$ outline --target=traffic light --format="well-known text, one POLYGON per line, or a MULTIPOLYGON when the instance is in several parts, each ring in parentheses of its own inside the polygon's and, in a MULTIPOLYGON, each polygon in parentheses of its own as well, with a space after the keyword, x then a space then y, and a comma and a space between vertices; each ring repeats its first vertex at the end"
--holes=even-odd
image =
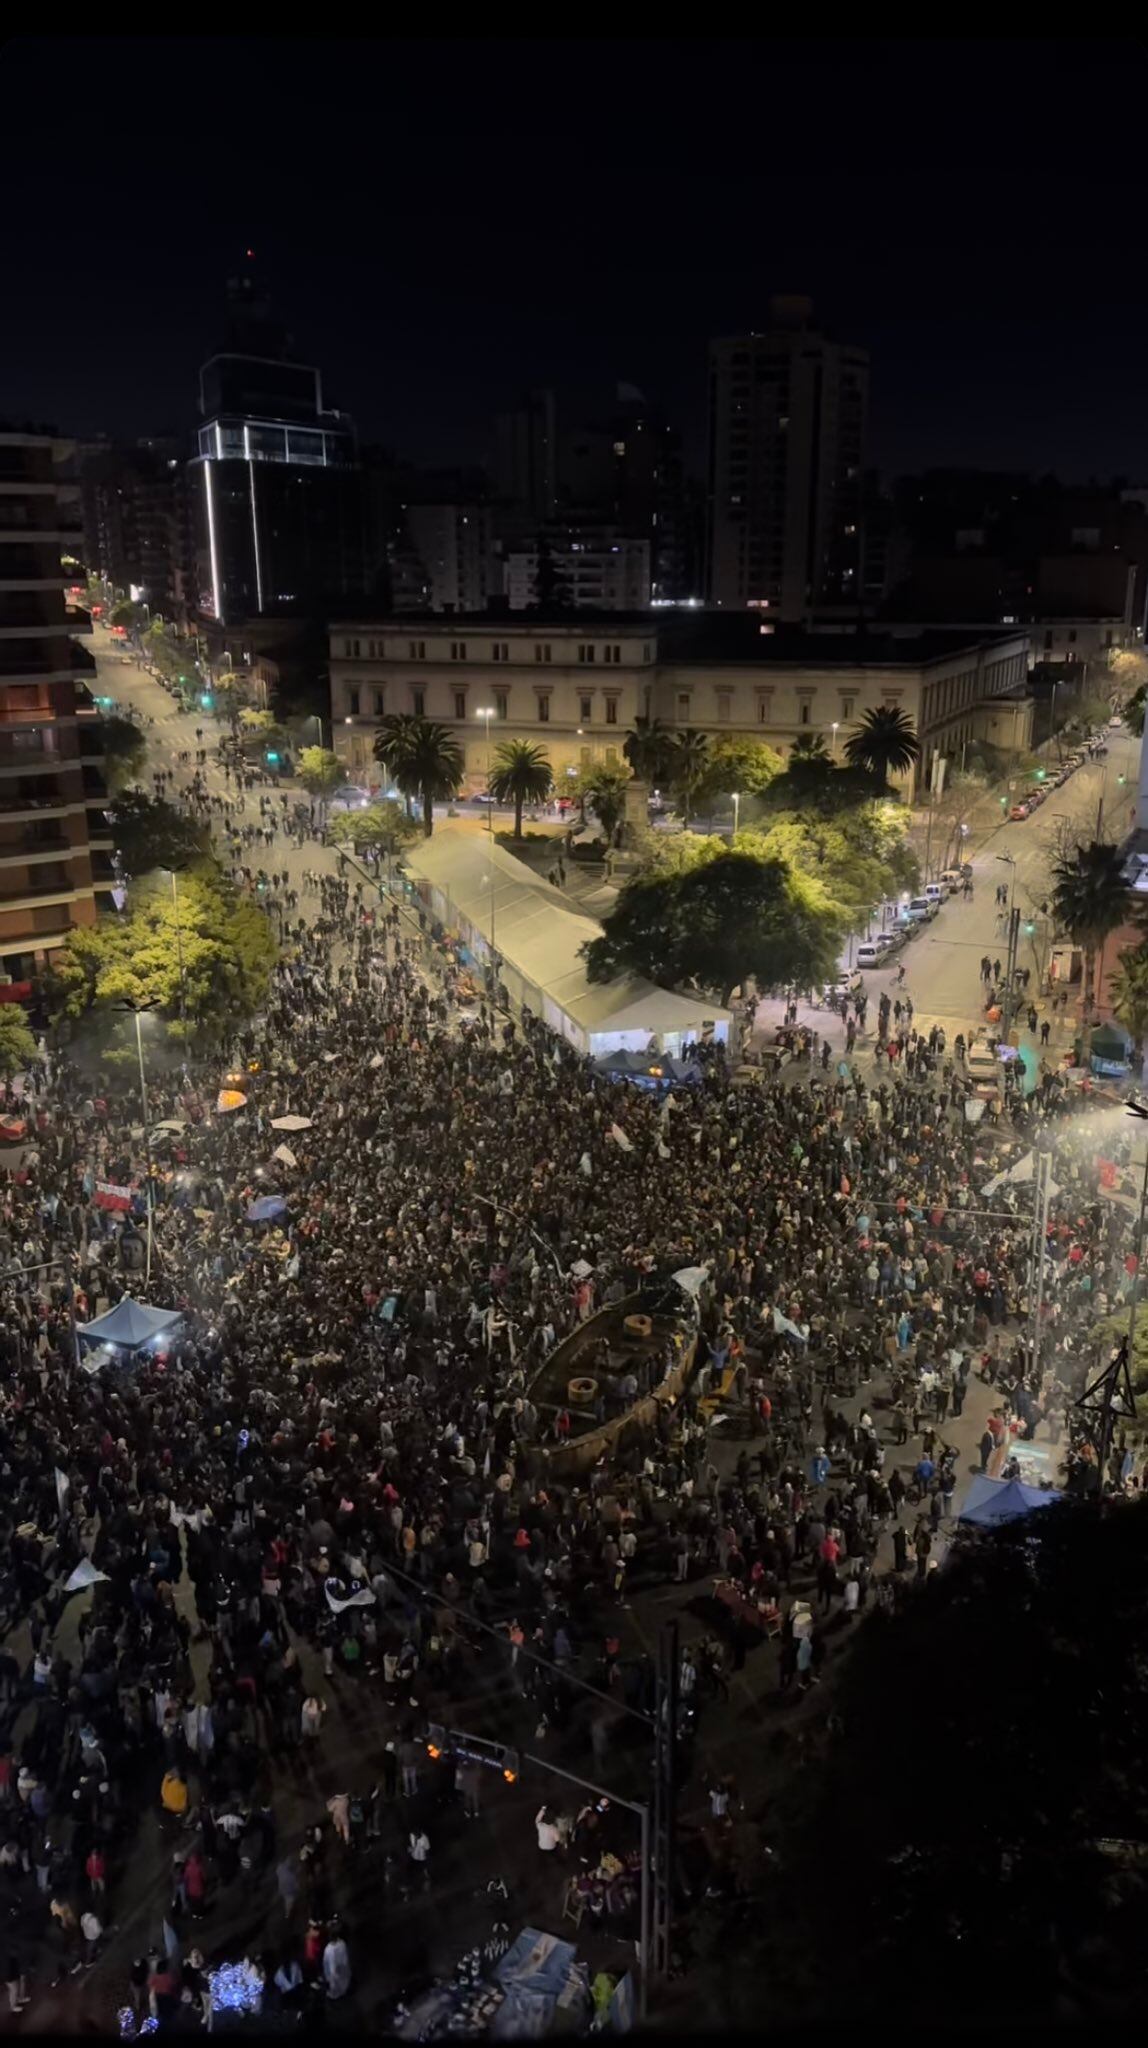
POLYGON ((1025 922, 1024 928, 1026 935, 1031 936, 1035 933, 1036 925, 1031 919, 1025 922))
POLYGON ((268 764, 278 764, 279 760, 279 753, 275 750, 268 749, 265 757, 268 764))
POLYGON ((200 705, 206 712, 212 709, 213 700, 211 694, 206 692, 201 694, 200 699, 200 705))
POLYGON ((512 1784, 516 1781, 519 1774, 520 1762, 517 1750, 507 1748, 503 1753, 502 1772, 504 1779, 508 1784, 512 1784))
POLYGON ((1033 771, 1037 781, 1043 781, 1046 777, 1046 768, 1039 767, 1033 771))

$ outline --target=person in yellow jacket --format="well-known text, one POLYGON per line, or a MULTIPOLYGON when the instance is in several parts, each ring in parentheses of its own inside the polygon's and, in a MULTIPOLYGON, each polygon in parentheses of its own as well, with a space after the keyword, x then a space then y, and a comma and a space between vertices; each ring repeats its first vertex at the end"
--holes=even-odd
POLYGON ((184 1818, 188 1810, 189 1794, 187 1783, 179 1769, 173 1766, 164 1775, 161 1786, 161 1803, 165 1812, 177 1818, 184 1818))

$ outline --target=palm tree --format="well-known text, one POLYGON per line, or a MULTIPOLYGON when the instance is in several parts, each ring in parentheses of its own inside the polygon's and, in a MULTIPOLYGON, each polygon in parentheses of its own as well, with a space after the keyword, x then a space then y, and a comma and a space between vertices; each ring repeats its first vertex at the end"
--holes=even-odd
POLYGON ((637 717, 633 731, 627 735, 622 751, 637 778, 654 787, 670 780, 672 774, 676 734, 658 719, 637 717))
MULTIPOLYGON (((465 767, 464 751, 449 729, 437 723, 416 717, 396 740, 390 766, 397 787, 407 797, 416 796, 421 800, 424 835, 429 838, 433 831, 433 802, 454 797, 462 783, 465 767)), ((381 732, 376 739, 376 749, 382 736, 381 732)))
POLYGON ((581 771, 576 785, 584 821, 586 801, 591 803, 605 835, 607 846, 613 845, 625 815, 626 793, 631 777, 626 763, 607 760, 589 765, 581 771))
POLYGON ((1098 961, 1108 938, 1128 920, 1128 891, 1120 851, 1115 845, 1093 841, 1060 859, 1053 867, 1052 909, 1056 922, 1083 951, 1084 961, 1082 1000, 1083 1054, 1086 1065, 1090 1056, 1098 961))
POLYGON ((522 815, 524 803, 540 803, 549 795, 553 782, 550 760, 541 746, 520 740, 508 740, 500 743, 496 749, 494 771, 490 779, 490 793, 502 803, 513 803, 515 812, 514 838, 522 840, 522 815))
POLYGON ((408 791, 399 779, 398 768, 409 753, 414 741, 417 728, 420 722, 416 716, 409 714, 392 714, 384 718, 377 731, 373 743, 373 751, 377 761, 404 795, 408 814, 412 815, 412 791, 408 791))
POLYGON ((891 771, 899 773, 910 769, 920 756, 920 743, 910 719, 903 711, 882 705, 865 713, 857 730, 851 734, 845 745, 846 759, 851 766, 865 770, 883 785, 891 771))
POLYGON ((1110 994, 1114 1014, 1127 1028, 1133 1039, 1133 1063, 1138 1080, 1142 1075, 1145 1039, 1148 1035, 1148 943, 1123 952, 1110 986, 1110 994))
POLYGON ((813 731, 802 731, 791 746, 786 766, 789 770, 796 766, 829 764, 831 760, 824 737, 821 733, 813 731))
POLYGON ((692 729, 684 729, 673 734, 669 763, 669 782, 681 797, 684 817, 688 821, 696 793, 705 779, 710 767, 710 750, 708 734, 692 729))

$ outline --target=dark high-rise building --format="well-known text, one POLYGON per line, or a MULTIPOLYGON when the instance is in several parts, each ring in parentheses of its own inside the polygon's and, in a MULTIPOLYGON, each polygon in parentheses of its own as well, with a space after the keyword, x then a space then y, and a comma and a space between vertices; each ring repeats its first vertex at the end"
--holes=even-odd
POLYGON ((197 451, 191 465, 196 482, 196 550, 199 610, 227 625, 272 612, 312 610, 325 600, 356 595, 363 587, 363 507, 355 434, 349 417, 324 406, 320 370, 292 359, 289 340, 249 277, 230 285, 231 319, 227 345, 201 369, 197 451))
POLYGON ((636 387, 620 384, 612 411, 608 417, 562 437, 560 479, 563 507, 570 513, 594 514, 617 527, 620 533, 648 544, 651 594, 657 602, 677 602, 700 595, 699 565, 692 543, 680 436, 658 406, 650 404, 636 387))
POLYGON ((782 298, 771 301, 771 325, 763 332, 714 341, 710 347, 707 593, 711 603, 731 608, 760 607, 795 622, 817 607, 857 603, 861 569, 862 480, 869 369, 866 351, 830 342, 812 327, 812 306, 806 299, 782 298))
POLYGON ((553 518, 558 499, 557 469, 558 457, 555 399, 552 390, 543 389, 530 392, 519 406, 496 417, 493 474, 495 493, 506 510, 528 523, 541 523, 553 518))
POLYGON ((151 611, 172 619, 186 616, 191 565, 185 451, 175 439, 156 438, 123 445, 102 440, 82 449, 80 470, 87 566, 117 589, 146 603, 151 611))

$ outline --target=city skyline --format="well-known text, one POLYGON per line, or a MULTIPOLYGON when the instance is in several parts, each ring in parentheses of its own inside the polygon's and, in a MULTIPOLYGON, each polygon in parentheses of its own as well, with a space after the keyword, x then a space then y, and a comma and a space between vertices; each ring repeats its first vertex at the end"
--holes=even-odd
POLYGON ((1130 137, 1107 135, 1103 163, 1053 157, 1005 114, 1018 98, 1034 107, 1145 64, 1135 45, 928 44, 342 43, 28 38, 7 48, 5 70, 18 148, 36 99, 20 85, 63 48, 124 130, 100 139, 99 213, 81 238, 89 253, 79 281, 37 224, 65 199, 66 164, 45 163, 47 215, 16 222, 8 258, 15 287, 0 367, 7 409, 85 436, 183 432, 193 426, 197 372, 223 328, 225 284, 250 246, 303 359, 323 364, 327 401, 351 411, 363 434, 420 463, 490 460, 494 418, 527 384, 553 386, 568 417, 596 409, 620 379, 637 385, 681 424, 690 471, 703 473, 707 347, 713 338, 764 326, 773 293, 808 294, 822 331, 872 356, 869 462, 885 474, 948 462, 1137 479, 1148 471, 1148 436, 1132 342, 1142 285, 1127 269, 1121 195, 1134 175, 1130 137), (183 80, 209 81, 258 118, 228 127, 226 150, 174 149, 183 80), (1109 260, 1121 262, 1121 325, 1102 315, 1109 260), (960 142, 994 118, 997 132, 984 162, 960 142))

